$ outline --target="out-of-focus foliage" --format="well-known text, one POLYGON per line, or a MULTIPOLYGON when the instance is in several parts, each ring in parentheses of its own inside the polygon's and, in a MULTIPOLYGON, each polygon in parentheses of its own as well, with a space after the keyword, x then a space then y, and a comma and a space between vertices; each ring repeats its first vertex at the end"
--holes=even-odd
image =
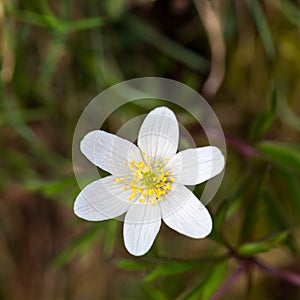
MULTIPOLYGON (((0 2, 0 136, 1 140, 0 181, 0 299, 156 299, 212 299, 300 299, 299 227, 300 223, 300 150, 299 146, 300 114, 300 2, 295 0, 157 0, 45 1, 7 0, 0 2), (131 257, 124 249, 122 241, 122 223, 114 220, 97 223, 90 223, 77 219, 72 212, 73 202, 79 191, 72 169, 71 156, 72 136, 78 117, 90 100, 107 87, 124 80, 144 76, 159 76, 178 80, 204 94, 220 119, 226 136, 228 155, 225 177, 220 190, 209 206, 214 222, 214 232, 205 240, 192 240, 179 235, 164 226, 151 251, 143 257, 131 257)), ((148 111, 160 102, 148 100, 145 106, 132 104, 120 109, 106 121, 104 129, 115 133, 122 125, 122 121, 148 111)), ((196 141, 202 140, 201 133, 184 113, 174 111, 196 141)), ((195 188, 195 193, 200 196, 203 186, 195 188)))

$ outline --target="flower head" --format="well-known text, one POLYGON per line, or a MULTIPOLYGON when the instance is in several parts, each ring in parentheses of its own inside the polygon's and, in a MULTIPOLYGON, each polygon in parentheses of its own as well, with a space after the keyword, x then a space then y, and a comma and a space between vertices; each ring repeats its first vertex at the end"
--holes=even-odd
POLYGON ((193 185, 201 183, 219 174, 224 169, 224 157, 218 148, 211 146, 185 150, 177 153, 179 137, 179 128, 177 120, 173 112, 165 107, 160 107, 151 111, 144 120, 139 132, 137 146, 130 142, 115 135, 99 130, 89 132, 83 139, 81 143, 81 151, 93 164, 110 173, 111 175, 93 182, 85 187, 77 197, 74 206, 75 214, 84 219, 92 221, 100 221, 117 217, 125 214, 123 233, 125 246, 132 255, 143 255, 150 249, 160 228, 162 219, 170 227, 180 233, 193 238, 203 238, 211 232, 212 226, 212 221, 207 209, 185 185, 193 185))

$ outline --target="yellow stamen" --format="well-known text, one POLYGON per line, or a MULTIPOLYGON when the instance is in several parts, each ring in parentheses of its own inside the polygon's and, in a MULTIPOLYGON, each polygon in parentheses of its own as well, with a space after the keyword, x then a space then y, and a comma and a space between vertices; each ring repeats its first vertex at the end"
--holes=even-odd
POLYGON ((143 169, 145 166, 146 165, 142 162, 139 162, 138 165, 139 169, 143 169))
POLYGON ((170 182, 167 182, 166 187, 167 190, 171 190, 171 186, 170 182))
POLYGON ((155 205, 157 201, 162 201, 164 195, 165 195, 172 190, 172 183, 175 182, 175 178, 169 177, 170 171, 165 171, 165 163, 169 162, 169 158, 165 158, 165 162, 158 160, 152 161, 149 156, 142 152, 142 156, 148 159, 146 163, 143 161, 138 161, 132 160, 129 164, 125 163, 132 171, 133 178, 130 182, 126 183, 124 179, 128 179, 130 176, 126 176, 123 178, 118 178, 115 180, 116 182, 126 184, 123 188, 126 191, 130 189, 131 193, 127 200, 131 201, 137 197, 139 197, 139 202, 143 204, 148 203, 152 205, 155 205))

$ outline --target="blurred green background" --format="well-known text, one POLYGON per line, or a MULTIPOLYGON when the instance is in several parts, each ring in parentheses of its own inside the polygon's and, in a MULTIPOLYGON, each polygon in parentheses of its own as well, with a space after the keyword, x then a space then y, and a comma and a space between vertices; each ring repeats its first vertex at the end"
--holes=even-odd
MULTIPOLYGON (((172 0, 131 0, 49 1, 1 0, 0 5, 0 158, 0 299, 18 300, 103 299, 175 299, 179 300, 206 299, 300 299, 300 243, 299 239, 300 207, 300 135, 300 0, 172 0), (71 153, 73 132, 79 116, 89 101, 106 88, 124 80, 144 76, 158 76, 177 80, 188 85, 204 95, 220 119, 225 133, 228 149, 227 165, 224 180, 216 197, 208 206, 214 220, 214 232, 205 240, 193 240, 179 235, 164 225, 154 245, 146 256, 137 258, 130 256, 124 248, 122 238, 122 223, 114 220, 92 224, 76 218, 73 212, 73 202, 79 191, 72 169, 71 153)), ((125 110, 119 109, 117 118, 109 118, 105 130, 117 132, 121 118, 129 113, 133 116, 150 111, 133 104, 125 110)), ((184 124, 197 141, 197 131, 187 119, 184 124)), ((201 186, 194 191, 199 197, 201 186)), ((180 121, 185 119, 175 111, 180 121)))

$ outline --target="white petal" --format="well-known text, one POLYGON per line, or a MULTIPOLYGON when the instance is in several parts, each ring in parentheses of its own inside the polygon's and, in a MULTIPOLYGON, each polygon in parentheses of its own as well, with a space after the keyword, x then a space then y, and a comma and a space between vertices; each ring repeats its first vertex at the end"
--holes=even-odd
POLYGON ((163 159, 170 158, 177 152, 179 136, 179 128, 177 120, 175 114, 169 109, 165 107, 160 107, 153 110, 148 114, 143 123, 140 129, 138 139, 138 145, 140 149, 152 158, 158 157, 163 159))
MULTIPOLYGON (((74 210, 75 214, 81 218, 91 221, 100 221, 108 219, 114 218, 121 215, 127 211, 129 207, 132 203, 128 199, 131 193, 131 190, 124 190, 124 185, 115 181, 116 177, 112 176, 109 176, 102 179, 97 180, 86 186, 80 193, 77 197, 74 204, 74 210)), ((131 200, 135 202, 135 199, 131 200)))
POLYGON ((101 130, 96 130, 90 132, 85 136, 81 142, 80 148, 83 154, 94 164, 104 170, 114 175, 121 177, 132 173, 128 166, 125 165, 125 164, 134 160, 137 161, 141 161, 142 159, 140 151, 137 146, 127 140, 101 130))
POLYGON ((180 233, 193 238, 202 238, 206 236, 211 232, 212 228, 212 220, 208 211, 205 207, 196 197, 189 189, 182 185, 178 185, 159 203, 161 208, 163 221, 171 228, 175 230, 180 233))
POLYGON ((124 238, 124 242, 127 249, 132 255, 139 256, 145 254, 151 247, 160 228, 161 222, 161 214, 160 209, 158 205, 153 206, 150 204, 141 204, 137 202, 131 206, 127 213, 125 217, 124 224, 123 234, 124 238))
POLYGON ((215 176, 220 173, 223 169, 225 164, 224 157, 221 151, 216 147, 208 146, 194 149, 188 149, 180 152, 173 156, 167 165, 167 166, 171 171, 173 177, 175 177, 176 181, 184 185, 193 185, 201 183, 215 176))

